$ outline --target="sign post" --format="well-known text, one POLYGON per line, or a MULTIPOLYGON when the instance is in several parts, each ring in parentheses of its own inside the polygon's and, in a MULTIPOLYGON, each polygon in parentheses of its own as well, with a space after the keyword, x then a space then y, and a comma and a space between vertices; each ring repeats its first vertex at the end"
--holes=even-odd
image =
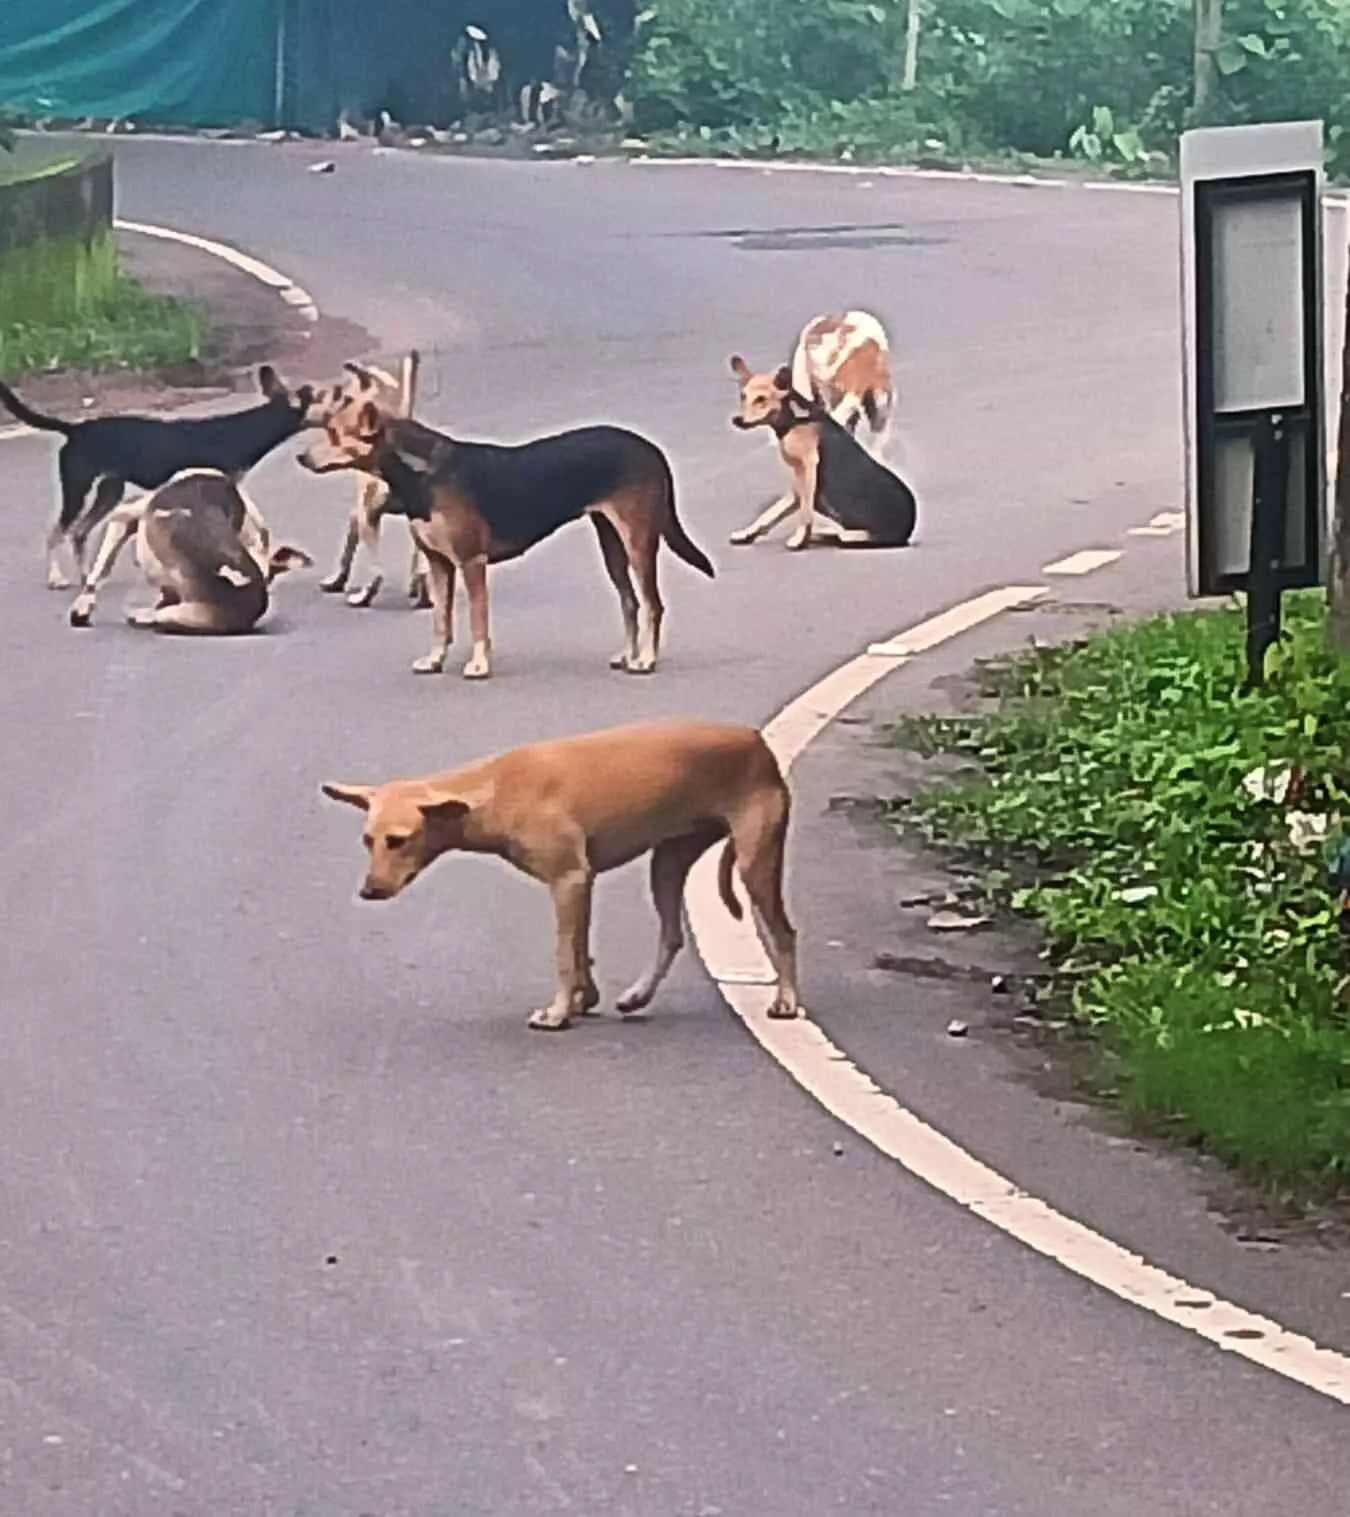
POLYGON ((1282 594, 1323 583, 1327 508, 1322 225, 1323 151, 1320 121, 1194 130, 1181 137, 1183 308, 1188 592, 1193 598, 1247 592, 1249 688, 1263 683, 1267 651, 1280 638, 1282 594))

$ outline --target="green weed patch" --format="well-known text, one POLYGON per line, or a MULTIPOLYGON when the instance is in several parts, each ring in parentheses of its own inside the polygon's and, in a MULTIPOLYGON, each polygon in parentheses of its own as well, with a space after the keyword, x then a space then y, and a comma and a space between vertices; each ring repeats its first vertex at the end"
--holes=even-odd
POLYGON ((81 238, 50 239, 0 253, 0 377, 13 378, 27 372, 70 367, 98 370, 125 368, 150 370, 200 356, 203 325, 197 312, 183 302, 150 294, 122 271, 112 235, 87 243, 81 238))
POLYGON ((1325 650, 1324 609, 1315 596, 1290 601, 1286 642, 1274 655, 1268 689, 1242 694, 1244 617, 1236 610, 1161 616, 1063 648, 1035 650, 982 673, 993 713, 973 719, 921 719, 894 729, 897 743, 974 758, 977 767, 927 789, 896 815, 898 824, 985 865, 991 894, 1043 929, 1062 996, 1075 1019, 1098 1032, 1111 1083, 1129 1110, 1268 1180, 1323 1191, 1341 1188, 1350 1169, 1350 962, 1332 870, 1350 826, 1350 669, 1325 650))

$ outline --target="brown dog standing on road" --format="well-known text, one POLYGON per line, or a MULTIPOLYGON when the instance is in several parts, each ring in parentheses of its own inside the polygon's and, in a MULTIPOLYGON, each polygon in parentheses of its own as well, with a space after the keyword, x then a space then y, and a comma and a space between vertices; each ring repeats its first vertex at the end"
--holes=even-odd
POLYGON ((718 873, 721 898, 735 919, 743 914, 732 883, 735 868, 765 929, 778 984, 770 1016, 789 1019, 798 1013, 796 937, 783 901, 783 870, 791 796, 776 758, 759 732, 745 726, 683 721, 635 724, 522 747, 444 774, 377 785, 323 784, 323 794, 366 812, 364 838, 370 865, 359 895, 364 900, 388 900, 402 891, 441 855, 455 850, 497 856, 550 888, 556 915, 557 991, 551 1003, 528 1018, 531 1028, 558 1031, 599 1003, 589 945, 594 877, 651 852, 650 886, 660 925, 655 964, 616 1003, 623 1014, 648 1005, 683 946, 682 901, 687 874, 709 847, 726 839, 718 873))
POLYGON ((605 565, 619 598, 626 643, 610 666, 637 675, 655 671, 665 611, 658 580, 658 553, 663 542, 682 560, 712 579, 715 570, 705 554, 691 541, 677 515, 672 471, 664 452, 647 438, 617 426, 585 426, 513 446, 459 440, 409 419, 390 416, 372 402, 354 399, 327 418, 325 438, 302 453, 297 462, 315 474, 352 469, 379 476, 391 491, 384 513, 404 512, 427 561, 434 615, 432 650, 412 666, 417 673, 441 673, 452 634, 451 616, 456 574, 462 574, 468 598, 473 648, 463 676, 481 680, 491 674, 487 573, 490 565, 517 558, 569 523, 589 516, 598 536, 605 565))

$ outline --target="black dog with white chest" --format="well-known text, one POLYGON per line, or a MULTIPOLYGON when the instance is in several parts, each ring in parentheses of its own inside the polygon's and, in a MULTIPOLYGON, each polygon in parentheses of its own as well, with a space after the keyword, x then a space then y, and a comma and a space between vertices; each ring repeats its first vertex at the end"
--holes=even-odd
POLYGON ((89 535, 119 504, 128 485, 156 491, 187 469, 216 469, 236 483, 277 446, 323 419, 318 412, 327 395, 306 384, 291 390, 269 364, 257 371, 263 401, 242 411, 205 417, 110 416, 70 422, 34 411, 11 389, 0 382, 0 403, 21 422, 37 430, 60 434, 64 439, 57 459, 61 498, 58 520, 48 535, 48 584, 56 590, 67 586, 57 558, 61 542, 69 540, 79 580, 83 582, 85 548, 89 535))

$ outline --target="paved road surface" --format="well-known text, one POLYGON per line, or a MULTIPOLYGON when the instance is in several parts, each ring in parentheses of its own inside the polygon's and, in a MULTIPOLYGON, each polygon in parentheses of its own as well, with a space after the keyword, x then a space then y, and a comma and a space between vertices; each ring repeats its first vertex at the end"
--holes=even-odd
MULTIPOLYGON (((688 529, 719 561, 714 585, 670 562, 668 663, 646 683, 606 671, 618 622, 588 534, 567 535, 494 581, 499 676, 486 688, 410 676, 425 627, 394 602, 363 616, 288 582, 271 637, 217 648, 151 640, 119 625, 116 590, 93 632, 76 636, 40 583, 39 541, 50 506, 49 443, 5 443, 0 587, 7 826, 0 844, 5 1019, 0 1097, 0 1508, 19 1517, 517 1517, 554 1512, 631 1517, 1183 1517, 1345 1517, 1350 1465, 1340 1410, 1101 1295, 988 1229, 851 1142, 754 1050, 693 963, 685 963, 645 1025, 605 1020, 554 1040, 524 1033, 549 971, 546 899, 501 868, 457 862, 388 910, 357 906, 358 828, 316 797, 316 783, 437 767, 510 742, 660 711, 759 719, 871 638, 1177 505, 1175 206, 1167 199, 691 170, 458 163, 350 155, 326 178, 289 150, 134 143, 122 147, 122 213, 237 241, 301 279, 329 312, 434 349, 431 418, 506 438, 594 418, 647 429, 674 454, 688 529), (854 559, 722 546, 777 480, 767 447, 730 431, 729 352, 776 362, 804 315, 846 301, 875 306, 898 336, 906 456, 925 505, 915 552, 854 559)), ((277 458, 254 478, 269 518, 326 556, 350 494, 277 458)), ((637 873, 606 882, 596 924, 603 984, 618 988, 642 963, 653 930, 637 873)), ((810 963, 810 998, 830 996, 828 965, 810 963)))

